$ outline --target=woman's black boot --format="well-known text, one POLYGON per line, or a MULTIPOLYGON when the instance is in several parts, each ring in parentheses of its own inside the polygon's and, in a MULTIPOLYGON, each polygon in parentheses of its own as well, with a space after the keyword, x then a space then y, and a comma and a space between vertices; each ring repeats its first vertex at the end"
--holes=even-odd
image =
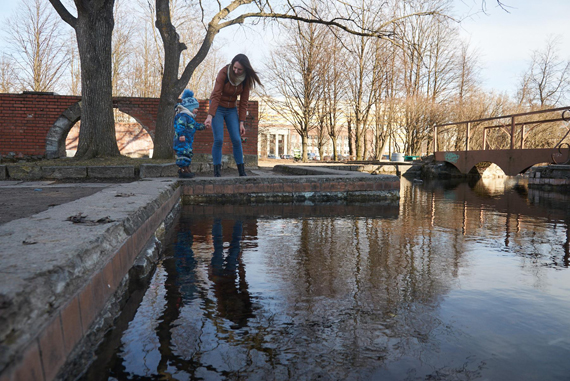
POLYGON ((245 171, 244 164, 237 164, 237 166, 240 178, 242 176, 247 176, 246 172, 245 171))
POLYGON ((214 165, 214 177, 221 177, 221 164, 217 164, 219 165, 214 165))

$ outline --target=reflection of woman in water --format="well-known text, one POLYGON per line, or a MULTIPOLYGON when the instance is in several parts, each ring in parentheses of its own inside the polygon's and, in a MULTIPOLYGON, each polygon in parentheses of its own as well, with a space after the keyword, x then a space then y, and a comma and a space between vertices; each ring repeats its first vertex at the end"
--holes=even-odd
POLYGON ((212 228, 212 235, 214 247, 214 252, 211 261, 209 276, 214 288, 214 294, 217 300, 217 308, 220 316, 234 322, 237 329, 247 325, 247 320, 253 316, 252 303, 248 289, 248 285, 245 279, 245 268, 241 258, 241 251, 240 242, 243 229, 243 222, 237 219, 234 223, 227 255, 224 256, 224 241, 228 242, 228 239, 224 240, 222 222, 220 219, 215 219, 212 228))

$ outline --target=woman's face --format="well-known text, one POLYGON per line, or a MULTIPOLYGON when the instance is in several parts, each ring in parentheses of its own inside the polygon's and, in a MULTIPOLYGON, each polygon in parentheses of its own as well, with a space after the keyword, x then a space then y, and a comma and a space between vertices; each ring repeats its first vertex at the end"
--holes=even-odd
POLYGON ((244 72, 244 67, 237 61, 233 64, 232 68, 235 75, 238 76, 242 75, 244 72))

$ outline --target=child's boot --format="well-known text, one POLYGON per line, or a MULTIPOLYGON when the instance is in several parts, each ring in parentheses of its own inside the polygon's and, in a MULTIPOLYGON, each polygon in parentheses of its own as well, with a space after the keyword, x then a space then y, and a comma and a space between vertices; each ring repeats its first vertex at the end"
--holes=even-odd
POLYGON ((178 172, 180 178, 192 178, 196 176, 191 172, 191 171, 189 166, 185 166, 187 167, 180 168, 178 172))

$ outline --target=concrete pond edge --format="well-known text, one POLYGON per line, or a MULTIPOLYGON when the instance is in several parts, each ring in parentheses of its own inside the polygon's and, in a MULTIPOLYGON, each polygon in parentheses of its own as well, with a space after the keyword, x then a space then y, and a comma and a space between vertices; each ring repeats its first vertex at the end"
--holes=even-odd
POLYGON ((197 178, 186 180, 154 178, 119 184, 73 202, 57 206, 31 217, 0 225, 0 259, 2 264, 0 286, 0 299, 2 306, 0 317, 0 381, 64 379, 65 370, 85 364, 72 360, 81 354, 85 346, 95 345, 94 333, 111 324, 130 279, 148 274, 148 269, 133 273, 133 268, 151 268, 159 256, 159 249, 169 222, 183 204, 264 203, 296 203, 337 201, 362 202, 387 200, 393 202, 399 199, 400 180, 397 176, 318 171, 313 174, 297 176, 197 178))

